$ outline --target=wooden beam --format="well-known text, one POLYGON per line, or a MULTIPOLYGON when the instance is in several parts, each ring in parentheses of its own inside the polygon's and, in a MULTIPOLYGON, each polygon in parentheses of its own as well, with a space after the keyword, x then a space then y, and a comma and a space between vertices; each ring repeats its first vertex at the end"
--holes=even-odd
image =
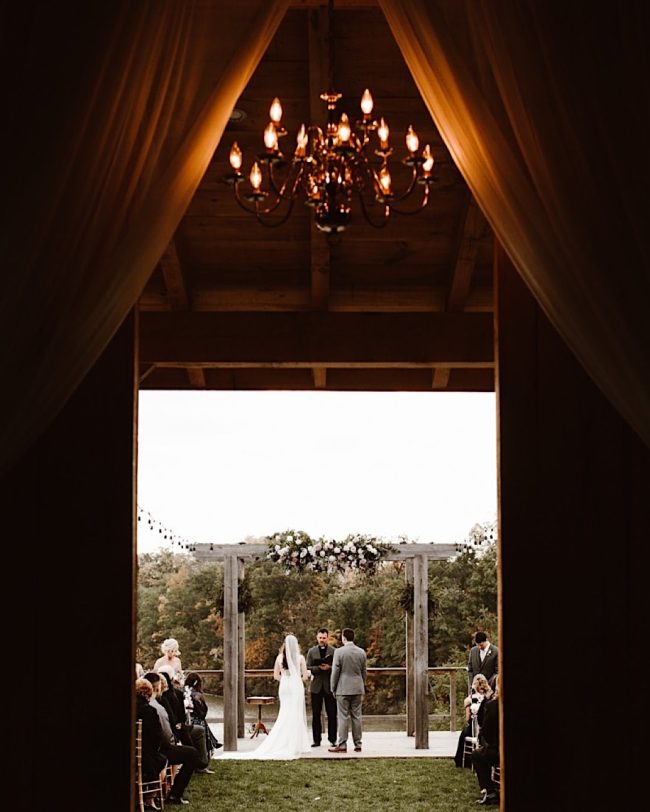
POLYGON ((314 382, 314 389, 321 390, 326 388, 327 373, 327 369, 324 367, 314 367, 312 371, 314 382))
MULTIPOLYGON (((313 292, 314 287, 276 286, 272 289, 223 287, 207 283, 197 284, 192 289, 192 311, 197 312, 234 312, 249 311, 274 312, 305 311, 314 309, 316 298, 313 292)), ((328 289, 327 309, 333 312, 441 312, 445 310, 448 292, 445 286, 423 287, 394 287, 380 286, 369 288, 345 286, 328 289)), ((485 285, 471 289, 465 302, 464 312, 491 312, 493 308, 493 290, 491 286, 485 285)), ((138 302, 140 311, 168 311, 172 309, 163 295, 151 290, 143 293, 138 302)))
MULTIPOLYGON (((243 738, 245 734, 245 705, 246 697, 245 674, 245 612, 238 612, 238 703, 237 726, 237 734, 239 738, 243 738)), ((244 562, 238 558, 238 587, 244 576, 244 562)))
MULTIPOLYGON (((199 561, 226 561, 231 557, 235 556, 243 560, 255 560, 264 559, 269 551, 265 543, 252 543, 240 542, 236 545, 228 544, 195 543, 192 555, 199 561)), ((445 543, 410 543, 396 544, 394 552, 389 553, 386 560, 403 560, 407 561, 417 556, 422 556, 428 560, 441 560, 446 561, 454 558, 460 554, 455 544, 445 543)))
POLYGON ((165 285, 167 298, 173 310, 189 310, 189 299, 181 264, 174 239, 173 239, 168 246, 160 260, 160 264, 165 285))
POLYGON ((380 367, 413 368, 442 365, 471 368, 484 368, 493 366, 493 327, 491 314, 477 313, 414 314, 290 313, 148 313, 140 314, 140 357, 142 363, 163 366, 236 367, 262 367, 267 366, 380 367))
POLYGON ((237 736, 238 696, 238 564, 236 555, 231 554, 224 557, 224 633, 223 637, 224 667, 223 693, 224 703, 223 715, 224 719, 224 751, 236 751, 238 746, 237 736))
POLYGON ((140 373, 139 378, 139 384, 141 384, 153 373, 156 368, 156 364, 151 364, 151 365, 144 367, 140 373))
POLYGON ((445 390, 449 383, 451 372, 451 367, 437 367, 433 369, 432 384, 432 389, 437 390, 445 390))
POLYGON ((415 707, 415 749, 429 749, 428 698, 428 558, 424 555, 416 555, 413 562, 414 568, 414 685, 415 707))
MULTIPOLYGON (((415 736, 415 695, 414 691, 415 687, 414 676, 414 626, 413 622, 414 618, 413 613, 405 611, 406 637, 406 732, 408 737, 415 736)), ((413 587, 413 559, 407 559, 405 562, 406 578, 406 582, 413 587)))
POLYGON ((201 389, 206 389, 206 380, 203 368, 199 367, 187 367, 187 373, 189 381, 192 388, 201 389))
MULTIPOLYGON (((327 8, 322 5, 309 11, 309 32, 308 37, 309 59, 308 67, 309 75, 309 99, 310 121, 318 121, 322 119, 324 104, 319 95, 328 88, 327 59, 328 48, 327 35, 327 8)), ((328 306, 330 279, 330 249, 325 235, 315 225, 312 216, 310 228, 310 258, 311 304, 315 310, 326 310, 328 306)))
POLYGON ((465 206, 457 239, 457 246, 446 309, 451 312, 463 310, 470 291, 472 277, 476 260, 477 249, 479 240, 484 236, 487 228, 487 222, 473 196, 470 195, 465 206))

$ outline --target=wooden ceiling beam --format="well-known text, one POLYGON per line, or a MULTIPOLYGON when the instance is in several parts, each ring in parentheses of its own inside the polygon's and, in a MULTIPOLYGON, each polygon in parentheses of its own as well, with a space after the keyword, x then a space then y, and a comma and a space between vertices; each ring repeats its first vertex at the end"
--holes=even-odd
POLYGON ((491 366, 493 362, 493 326, 491 314, 475 313, 471 314, 449 313, 424 314, 378 313, 231 313, 145 312, 140 315, 140 357, 143 364, 197 366, 306 364, 312 366, 352 366, 356 364, 384 366, 457 366, 464 367, 491 366))
MULTIPOLYGON (((310 122, 321 120, 324 103, 320 98, 320 94, 328 88, 327 55, 328 51, 327 32, 327 7, 322 6, 309 10, 308 52, 309 56, 309 102, 310 122)), ((330 282, 330 249, 325 234, 318 229, 311 216, 310 231, 310 258, 311 304, 314 310, 326 310, 328 306, 330 282)))
MULTIPOLYGON (((363 288, 349 286, 329 288, 328 310, 339 312, 441 312, 445 309, 447 290, 444 286, 430 287, 403 287, 397 288, 383 287, 363 288)), ((192 291, 193 312, 234 312, 238 311, 281 312, 313 309, 312 289, 305 287, 276 287, 272 289, 220 287, 213 285, 195 286, 192 291)), ((465 302, 464 312, 491 312, 493 308, 493 287, 486 286, 472 288, 465 302)), ((171 310, 165 297, 154 292, 144 292, 139 301, 140 311, 166 311, 171 310)))
POLYGON ((184 275, 174 239, 172 239, 160 260, 160 264, 166 291, 166 297, 169 302, 169 306, 174 310, 189 310, 189 298, 185 281, 184 275))
POLYGON ((485 235, 488 223, 471 193, 465 205, 461 217, 451 281, 446 309, 451 312, 462 311, 468 298, 475 266, 478 244, 485 235))

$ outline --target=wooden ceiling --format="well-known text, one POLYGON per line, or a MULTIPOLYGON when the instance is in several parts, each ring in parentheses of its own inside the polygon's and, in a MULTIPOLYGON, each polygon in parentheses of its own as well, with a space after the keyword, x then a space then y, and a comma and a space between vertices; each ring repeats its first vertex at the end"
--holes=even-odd
POLYGON ((327 9, 313 2, 298 2, 291 8, 236 107, 246 113, 244 120, 231 122, 173 239, 141 296, 141 388, 148 389, 285 389, 491 391, 494 387, 492 309, 493 235, 452 160, 422 100, 380 10, 369 2, 336 4, 334 84, 343 97, 338 107, 356 121, 362 91, 369 86, 375 101, 374 113, 387 119, 397 160, 405 154, 403 135, 411 123, 423 144, 429 143, 436 160, 431 204, 418 216, 393 218, 383 230, 372 229, 355 208, 349 228, 332 244, 311 224, 311 209, 298 203, 284 226, 270 230, 239 209, 222 177, 229 171, 228 154, 233 139, 242 146, 246 173, 253 155, 260 151, 271 99, 280 96, 290 144, 301 122, 325 124, 325 104, 317 97, 327 86, 327 9))

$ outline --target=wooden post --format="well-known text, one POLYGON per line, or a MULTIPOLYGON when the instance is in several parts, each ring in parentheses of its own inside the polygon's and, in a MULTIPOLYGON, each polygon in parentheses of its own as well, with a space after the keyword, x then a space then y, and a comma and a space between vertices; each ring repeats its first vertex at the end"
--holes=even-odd
POLYGON ((457 686, 457 671, 450 671, 450 688, 449 692, 450 710, 450 731, 454 733, 457 729, 457 706, 456 702, 457 686))
POLYGON ((224 680, 223 685, 224 707, 224 751, 237 751, 237 726, 238 690, 237 685, 238 655, 238 563, 236 555, 230 554, 224 557, 224 680))
MULTIPOLYGON (((238 700, 237 733, 238 737, 243 738, 245 734, 245 701, 246 697, 245 676, 245 612, 238 612, 238 700)), ((244 575, 244 564, 243 560, 239 559, 238 570, 238 582, 241 581, 244 575)))
POLYGON ((415 749, 429 749, 428 722, 428 558, 424 555, 415 555, 414 560, 414 683, 415 705, 415 749))
MULTIPOLYGON (((414 679, 414 618, 413 614, 407 611, 405 620, 406 624, 406 728, 407 736, 415 736, 415 702, 414 679)), ((405 563, 406 576, 407 584, 413 585, 413 558, 408 558, 405 563)))

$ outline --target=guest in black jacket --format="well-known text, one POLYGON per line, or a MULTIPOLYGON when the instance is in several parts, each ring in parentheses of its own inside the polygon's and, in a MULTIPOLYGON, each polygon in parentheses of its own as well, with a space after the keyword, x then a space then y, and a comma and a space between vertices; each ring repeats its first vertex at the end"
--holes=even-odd
POLYGON ((153 687, 148 680, 140 678, 136 680, 135 686, 136 694, 136 718, 142 721, 142 775, 143 781, 151 781, 157 778, 166 765, 166 759, 160 751, 163 741, 163 733, 157 712, 149 703, 153 693, 153 687))
POLYGON ((209 767, 210 757, 208 753, 204 730, 202 726, 187 722, 187 716, 184 704, 184 696, 182 691, 175 689, 169 672, 165 668, 158 670, 163 682, 163 692, 159 699, 160 704, 167 710, 171 727, 177 742, 186 745, 195 747, 198 753, 198 758, 196 772, 211 774, 214 772, 209 767))
POLYGON ((185 680, 185 688, 188 695, 190 704, 189 713, 193 724, 201 726, 204 732, 208 754, 211 756, 213 751, 222 746, 214 735, 207 721, 208 706, 202 691, 202 681, 199 674, 193 672, 188 674, 185 680))
POLYGON ((478 712, 479 734, 479 743, 472 755, 472 761, 481 790, 481 797, 477 803, 484 805, 499 805, 499 799, 496 785, 492 782, 491 771, 493 766, 498 766, 500 762, 499 749, 499 713, 498 690, 498 677, 497 679, 493 698, 482 702, 478 712))

